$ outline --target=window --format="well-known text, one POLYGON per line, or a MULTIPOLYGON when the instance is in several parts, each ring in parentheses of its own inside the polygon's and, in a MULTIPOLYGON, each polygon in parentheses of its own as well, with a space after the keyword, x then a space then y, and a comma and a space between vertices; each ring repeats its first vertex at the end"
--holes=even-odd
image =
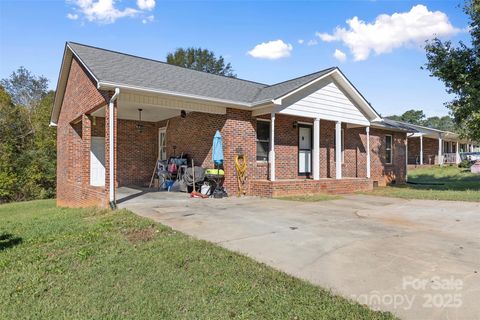
MULTIPOLYGON (((344 163, 344 153, 345 149, 344 136, 344 130, 342 127, 341 132, 341 155, 342 163, 344 163)), ((336 161, 336 146, 335 144, 335 149, 334 153, 335 163, 336 161)), ((336 139, 335 137, 334 139, 336 139)))
POLYGON ((386 153, 385 155, 386 163, 388 164, 392 164, 393 156, 393 140, 391 135, 386 135, 385 137, 386 141, 385 148, 386 153))
POLYGON ((256 161, 268 161, 268 155, 270 147, 270 122, 262 120, 257 120, 257 142, 256 161))

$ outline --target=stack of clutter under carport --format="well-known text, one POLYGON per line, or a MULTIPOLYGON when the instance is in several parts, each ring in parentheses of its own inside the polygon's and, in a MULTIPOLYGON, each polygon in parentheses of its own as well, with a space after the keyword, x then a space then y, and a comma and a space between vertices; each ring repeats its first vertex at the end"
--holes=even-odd
POLYGON ((206 198, 210 197, 217 198, 227 197, 228 195, 223 185, 225 172, 223 166, 224 161, 222 139, 220 132, 217 130, 213 139, 212 160, 215 168, 204 168, 199 166, 195 166, 194 161, 188 154, 182 154, 179 156, 173 156, 166 160, 158 160, 149 186, 151 188, 154 183, 158 191, 181 192, 185 192, 190 193, 191 197, 206 198))

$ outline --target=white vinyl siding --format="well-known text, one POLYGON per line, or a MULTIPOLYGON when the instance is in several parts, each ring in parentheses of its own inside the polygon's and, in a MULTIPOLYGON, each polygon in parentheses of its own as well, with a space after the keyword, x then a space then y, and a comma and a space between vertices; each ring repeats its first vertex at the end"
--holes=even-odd
POLYGON ((308 117, 318 117, 325 120, 336 121, 340 121, 348 123, 363 125, 369 125, 369 121, 338 87, 334 82, 330 82, 315 92, 303 98, 280 110, 280 113, 308 117))

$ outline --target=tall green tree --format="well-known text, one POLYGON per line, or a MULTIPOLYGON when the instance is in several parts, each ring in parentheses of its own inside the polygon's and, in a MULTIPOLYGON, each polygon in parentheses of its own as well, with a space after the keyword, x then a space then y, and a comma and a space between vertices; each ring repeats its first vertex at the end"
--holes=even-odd
POLYGON ((480 31, 480 0, 468 0, 465 5, 464 10, 469 17, 469 31, 471 38, 471 44, 469 45, 459 41, 458 45, 453 45, 451 41, 442 41, 439 39, 435 39, 427 43, 426 50, 427 62, 425 66, 430 72, 432 76, 436 77, 445 83, 447 92, 454 95, 454 99, 445 105, 450 109, 457 127, 463 128, 462 132, 468 137, 475 140, 480 140, 480 31))
POLYGON ((216 57, 214 52, 206 49, 189 47, 191 48, 177 48, 174 53, 168 53, 166 59, 167 63, 187 68, 214 74, 232 77, 237 77, 230 63, 225 63, 223 56, 216 57))
POLYGON ((19 179, 17 163, 18 156, 23 148, 24 140, 19 138, 27 129, 27 124, 20 108, 13 103, 11 97, 1 85, 0 88, 0 203, 12 200, 18 192, 19 183, 19 179))
POLYGON ((49 127, 49 118, 53 105, 54 91, 47 92, 48 82, 45 77, 38 77, 21 67, 8 78, 1 80, 0 91, 0 202, 25 200, 51 197, 55 195, 56 169, 56 133, 54 128, 49 127))

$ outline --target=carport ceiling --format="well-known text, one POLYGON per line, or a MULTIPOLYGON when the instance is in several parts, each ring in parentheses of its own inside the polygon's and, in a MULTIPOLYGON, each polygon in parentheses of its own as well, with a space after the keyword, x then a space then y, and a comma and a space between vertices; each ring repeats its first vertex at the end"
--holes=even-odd
MULTIPOLYGON (((118 107, 118 118, 128 120, 139 120, 139 113, 138 109, 141 108, 142 110, 142 121, 156 122, 178 116, 180 116, 180 110, 176 109, 170 109, 161 107, 147 106, 143 106, 123 105, 118 107)), ((105 108, 103 107, 98 110, 92 113, 92 116, 101 117, 105 117, 105 108)))

